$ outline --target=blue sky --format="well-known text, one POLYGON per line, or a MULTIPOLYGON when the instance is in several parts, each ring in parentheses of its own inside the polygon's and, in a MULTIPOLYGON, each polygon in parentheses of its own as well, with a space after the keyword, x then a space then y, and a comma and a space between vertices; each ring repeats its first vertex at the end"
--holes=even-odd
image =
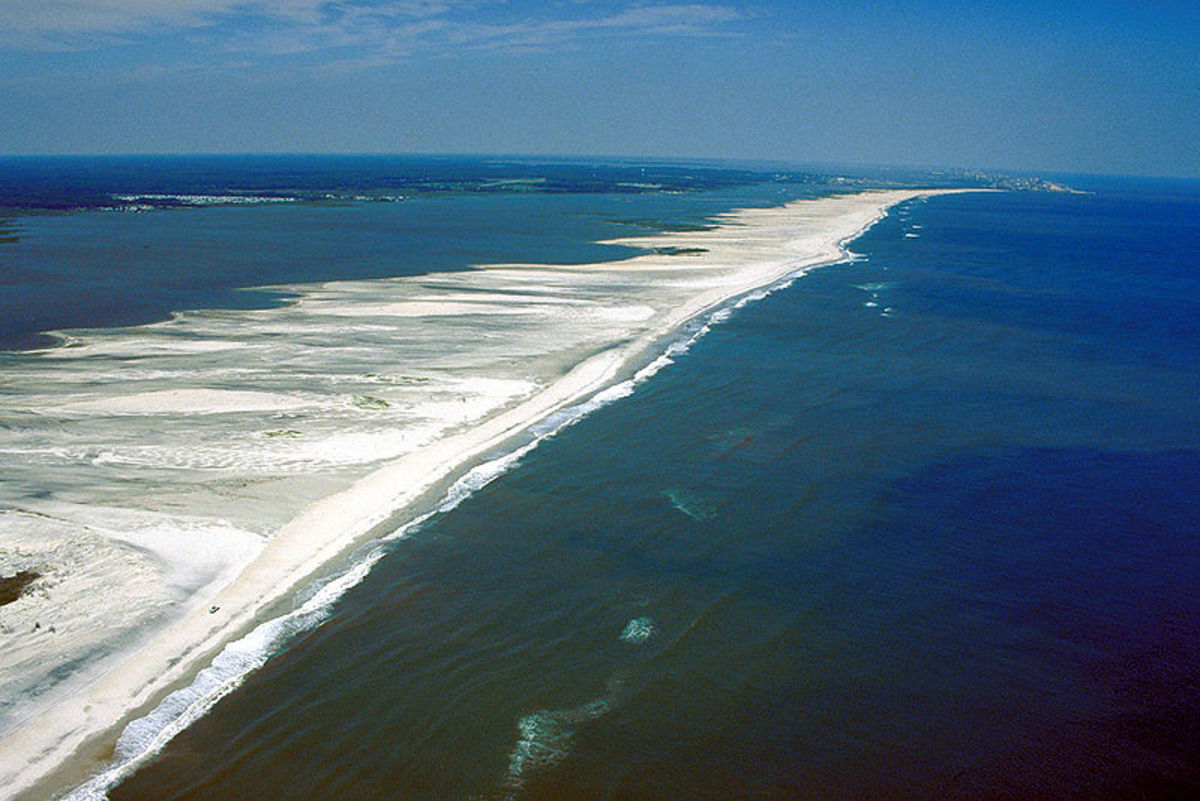
POLYGON ((1041 171, 1200 176, 1200 2, 1131 2, 808 2, 688 2, 561 0, 0 0, 0 153, 355 152, 510 153, 735 158, 793 161, 957 166, 1041 171))

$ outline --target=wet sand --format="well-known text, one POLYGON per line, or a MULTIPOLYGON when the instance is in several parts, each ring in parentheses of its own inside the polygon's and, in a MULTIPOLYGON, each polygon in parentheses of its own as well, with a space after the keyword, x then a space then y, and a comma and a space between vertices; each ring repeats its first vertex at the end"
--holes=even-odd
MULTIPOLYGON (((346 297, 372 294, 367 282, 321 285, 301 294, 297 310, 312 313, 373 318, 484 315, 509 317, 492 352, 548 349, 555 368, 499 399, 474 419, 468 419, 305 508, 256 547, 246 547, 206 574, 207 580, 167 615, 147 614, 131 622, 138 632, 49 706, 0 739, 0 785, 22 798, 41 798, 78 784, 103 764, 123 726, 152 708, 166 693, 189 682, 223 647, 270 615, 273 607, 355 548, 417 513, 419 505, 488 455, 509 448, 536 423, 617 383, 654 357, 684 322, 737 298, 815 267, 845 259, 844 245, 880 218, 891 205, 936 191, 900 190, 840 196, 721 215, 717 228, 619 240, 652 252, 626 261, 575 266, 497 265, 474 271, 386 281, 403 297, 385 302, 346 304, 346 297), (553 329, 539 330, 542 319, 558 321, 553 329)), ((45 593, 32 592, 7 608, 15 631, 50 615, 66 622, 87 602, 90 619, 129 615, 130 597, 110 585, 111 575, 79 565, 45 593)), ((82 411, 143 415, 167 406, 172 413, 213 414, 239 408, 291 408, 301 401, 240 390, 205 391, 188 389, 93 402, 82 411)), ((21 655, 34 647, 31 633, 11 642, 0 668, 16 671, 29 664, 21 655)), ((59 624, 57 646, 40 636, 37 661, 53 659, 54 648, 70 645, 72 626, 59 624)))

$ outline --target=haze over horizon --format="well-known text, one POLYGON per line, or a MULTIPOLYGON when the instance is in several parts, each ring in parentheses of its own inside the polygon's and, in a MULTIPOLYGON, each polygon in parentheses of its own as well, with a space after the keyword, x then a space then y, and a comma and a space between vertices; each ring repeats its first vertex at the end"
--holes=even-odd
POLYGON ((792 162, 955 166, 1030 171, 1199 177, 1200 162, 1200 7, 1182 2, 1115 3, 985 2, 947 10, 928 0, 901 5, 876 2, 602 2, 563 0, 6 0, 0 7, 0 152, 6 155, 337 152, 368 153, 509 153, 529 155, 739 159, 792 162))

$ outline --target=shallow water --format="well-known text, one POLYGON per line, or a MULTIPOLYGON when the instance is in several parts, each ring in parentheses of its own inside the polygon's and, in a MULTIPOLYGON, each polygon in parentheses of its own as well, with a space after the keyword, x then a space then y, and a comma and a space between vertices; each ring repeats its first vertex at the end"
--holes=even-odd
MULTIPOLYGON (((93 210, 70 214, 26 214, 9 218, 0 211, 0 253, 5 262, 0 286, 0 348, 26 348, 50 344, 43 332, 62 328, 131 325, 167 319, 173 311, 208 308, 243 309, 277 305, 287 298, 257 287, 339 280, 381 278, 465 269, 472 265, 515 262, 570 264, 630 257, 637 250, 593 243, 653 231, 665 220, 699 226, 707 216, 741 205, 762 205, 813 191, 805 184, 778 184, 680 194, 575 194, 418 195, 398 203, 301 203, 161 209, 139 213, 93 210)), ((160 181, 179 181, 168 162, 160 167, 160 181)), ((243 177, 237 170, 219 176, 230 182, 243 177)))
MULTIPOLYGON (((66 296, 91 280, 151 289, 156 301, 182 303, 197 281, 253 283, 294 258, 293 277, 338 279, 268 286, 265 294, 289 299, 278 305, 247 303, 186 309, 153 324, 62 331, 60 347, 0 353, 5 385, 0 401, 0 527, 3 575, 34 567, 45 574, 33 597, 5 609, 0 624, 8 646, 0 655, 0 733, 30 724, 43 709, 96 674, 104 659, 192 609, 220 608, 214 594, 283 523, 381 464, 520 402, 598 349, 606 348, 696 290, 681 284, 680 271, 647 280, 637 274, 555 268, 552 257, 569 264, 641 253, 637 238, 623 246, 593 244, 583 235, 646 233, 669 223, 676 226, 736 205, 762 205, 795 194, 796 187, 755 186, 736 192, 685 195, 431 198, 395 203, 287 207, 178 209, 137 214, 91 211, 65 216, 19 218, 20 241, 5 243, 16 264, 14 287, 35 283, 50 296, 66 296), (179 257, 161 264, 152 253, 121 261, 132 230, 153 234, 179 257), (454 261, 477 246, 490 262, 522 249, 543 261, 479 270, 454 261), (322 227, 343 240, 341 260, 327 258, 334 250, 294 242, 297 232, 322 227), (222 273, 225 245, 245 260, 222 273), (214 252, 195 248, 200 239, 222 243, 214 252), (70 263, 78 266, 79 281, 67 281, 70 263)), ((91 307, 93 327, 106 322, 101 308, 91 307)))
POLYGON ((1200 439, 1197 361, 1197 193, 1168 195, 1151 185, 1103 183, 1093 195, 946 196, 903 207, 852 246, 865 259, 818 271, 734 314, 634 393, 563 430, 524 456, 520 465, 387 547, 388 554, 313 628, 110 794, 112 798, 667 798, 1190 797, 1200 791, 1200 572, 1200 439))

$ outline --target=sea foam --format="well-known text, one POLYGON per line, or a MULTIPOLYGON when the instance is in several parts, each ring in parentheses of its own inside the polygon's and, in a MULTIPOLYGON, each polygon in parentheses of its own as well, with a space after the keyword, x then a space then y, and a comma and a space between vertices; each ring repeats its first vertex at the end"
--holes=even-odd
MULTIPOLYGON (((539 444, 598 410, 632 394, 637 387, 674 363, 717 325, 728 320, 732 311, 793 283, 793 275, 768 287, 746 294, 690 323, 653 358, 630 377, 595 394, 592 398, 548 416, 531 427, 528 440, 511 451, 473 467, 451 485, 435 508, 363 547, 352 565, 336 576, 319 583, 297 596, 297 609, 256 627, 252 633, 228 646, 209 668, 203 669, 191 686, 170 695, 152 713, 130 724, 121 735, 112 765, 70 795, 66 801, 99 801, 111 789, 224 697, 243 683, 246 677, 297 636, 316 627, 333 613, 334 605, 346 592, 366 578, 372 568, 387 552, 387 544, 419 529, 434 515, 447 513, 514 467, 539 444)), ((522 735, 512 754, 505 786, 510 793, 521 789, 529 772, 551 766, 565 756, 577 726, 609 711, 615 702, 615 681, 604 696, 577 708, 532 712, 517 724, 522 735)), ((644 644, 655 632, 652 619, 645 617, 630 620, 618 639, 629 644, 644 644)), ((512 382, 484 382, 484 387, 512 389, 512 382)))
MULTIPOLYGON (((0 428, 0 451, 18 458, 0 503, 39 512, 60 493, 85 508, 91 499, 157 514, 204 516, 220 509, 220 524, 269 537, 306 504, 345 488, 364 475, 364 465, 390 460, 496 416, 548 388, 576 366, 623 343, 640 342, 622 373, 603 370, 582 399, 549 406, 500 452, 460 477, 432 513, 449 510, 516 463, 537 444, 589 413, 633 392, 737 308, 790 283, 799 270, 815 262, 837 260, 826 239, 794 240, 795 213, 768 209, 742 219, 733 239, 718 230, 671 235, 705 242, 704 254, 686 263, 656 254, 608 267, 507 266, 407 280, 391 279, 271 288, 299 301, 265 310, 180 313, 167 322, 131 329, 71 333, 71 346, 16 355, 13 390, 0 403, 0 414, 22 423, 0 428), (468 314, 394 317, 389 310, 406 303, 477 304, 490 295, 494 311, 505 311, 518 296, 522 314, 468 314), (219 412, 199 400, 239 399, 219 412), (783 254, 764 268, 761 253, 783 254), (120 413, 135 406, 154 415, 120 413), (36 455, 27 466, 19 455, 36 455)), ((196 680, 122 735, 119 761, 79 792, 102 792, 208 708, 292 637, 327 618, 335 601, 381 558, 387 540, 403 535, 428 517, 419 517, 368 547, 292 612, 264 623, 229 646, 196 680)), ((880 200, 828 200, 847 238, 877 219, 880 200)))

